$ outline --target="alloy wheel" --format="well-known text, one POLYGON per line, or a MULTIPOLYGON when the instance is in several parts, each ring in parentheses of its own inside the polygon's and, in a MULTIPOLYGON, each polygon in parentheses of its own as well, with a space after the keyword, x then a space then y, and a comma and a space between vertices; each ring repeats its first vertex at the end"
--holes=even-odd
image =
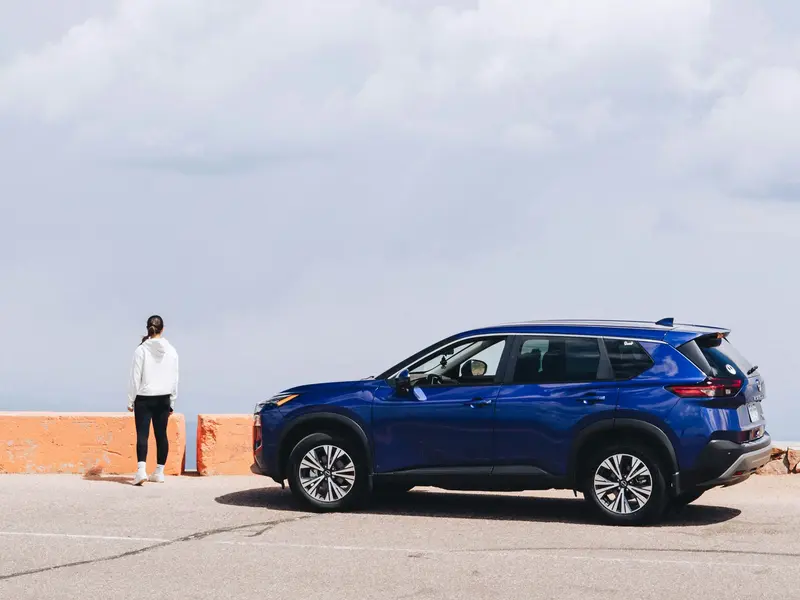
POLYGON ((597 498, 606 509, 613 513, 622 515, 636 513, 646 505, 653 492, 653 477, 647 465, 640 459, 630 454, 621 453, 612 455, 604 460, 598 467, 594 475, 593 490, 597 498))
POLYGON ((329 503, 340 501, 352 491, 356 480, 356 469, 353 460, 345 450, 334 445, 322 445, 314 448, 305 454, 299 465, 299 480, 302 487, 309 496, 318 502, 329 503))

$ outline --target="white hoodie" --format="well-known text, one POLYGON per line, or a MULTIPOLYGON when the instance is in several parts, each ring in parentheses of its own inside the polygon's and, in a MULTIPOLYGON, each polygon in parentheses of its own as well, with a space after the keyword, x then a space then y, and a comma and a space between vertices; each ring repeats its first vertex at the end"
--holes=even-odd
POLYGON ((139 345, 135 351, 128 393, 128 407, 133 408, 136 395, 150 396, 170 395, 170 404, 173 409, 178 391, 178 354, 174 347, 164 338, 151 338, 139 345))

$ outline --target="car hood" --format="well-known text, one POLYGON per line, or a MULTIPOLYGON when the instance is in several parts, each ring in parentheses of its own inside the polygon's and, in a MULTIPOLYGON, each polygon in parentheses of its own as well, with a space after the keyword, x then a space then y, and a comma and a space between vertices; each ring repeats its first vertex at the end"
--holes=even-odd
POLYGON ((302 385, 285 390, 283 393, 303 394, 316 392, 323 393, 340 393, 374 386, 376 380, 372 379, 363 380, 321 383, 302 385))

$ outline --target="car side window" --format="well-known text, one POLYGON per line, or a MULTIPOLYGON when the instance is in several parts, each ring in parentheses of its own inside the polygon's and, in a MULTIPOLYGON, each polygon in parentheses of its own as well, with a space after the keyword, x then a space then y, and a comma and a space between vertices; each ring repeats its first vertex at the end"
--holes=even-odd
POLYGON ((461 341, 424 358, 409 368, 412 380, 417 385, 469 385, 490 384, 494 382, 502 359, 506 343, 505 337, 492 337, 467 341, 461 341))
POLYGON ((451 346, 426 358, 422 363, 414 365, 410 368, 412 373, 421 373, 426 374, 432 372, 436 369, 441 366, 443 357, 446 362, 456 359, 475 342, 462 342, 451 346))
MULTIPOLYGON (((486 368, 482 375, 486 377, 494 378, 497 373, 505 346, 505 339, 500 341, 482 350, 471 358, 472 361, 479 361, 486 364, 486 368)), ((484 369, 481 365, 476 365, 474 362, 470 365, 473 371, 470 375, 475 376, 484 369)), ((468 375, 464 365, 461 365, 460 371, 464 372, 461 376, 468 375)))
POLYGON ((524 340, 516 359, 512 381, 517 384, 532 383, 537 384, 591 382, 598 380, 601 358, 598 338, 541 336, 524 340))
POLYGON ((631 340, 604 339, 604 341, 608 355, 614 374, 614 378, 618 380, 627 380, 635 378, 653 366, 654 362, 650 356, 638 342, 631 340))

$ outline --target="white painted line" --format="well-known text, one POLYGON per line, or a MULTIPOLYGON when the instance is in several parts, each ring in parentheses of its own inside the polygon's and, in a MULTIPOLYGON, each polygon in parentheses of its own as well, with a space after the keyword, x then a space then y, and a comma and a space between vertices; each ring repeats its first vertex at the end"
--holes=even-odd
POLYGON ((420 554, 452 554, 463 551, 457 550, 425 549, 417 548, 364 546, 342 545, 307 544, 295 543, 271 542, 216 541, 215 541, 216 544, 267 547, 296 549, 319 550, 361 551, 368 552, 390 552, 420 554))
MULTIPOLYGON (((503 554, 514 553, 524 553, 529 557, 540 559, 559 560, 570 560, 604 562, 625 563, 660 564, 746 568, 760 567, 765 568, 775 568, 775 565, 749 562, 695 561, 684 559, 651 559, 631 557, 610 557, 587 555, 577 555, 561 554, 554 550, 552 553, 541 553, 534 550, 509 548, 502 550, 488 550, 493 553, 503 554)), ((308 544, 268 542, 214 541, 215 544, 301 549, 306 550, 376 552, 430 555, 484 554, 487 550, 473 549, 434 549, 364 546, 308 544)), ((625 551, 624 547, 619 550, 625 551)))
MULTIPOLYGON (((696 561, 684 559, 673 559, 599 556, 582 554, 563 554, 556 550, 546 553, 524 548, 509 548, 500 550, 462 549, 434 549, 399 547, 311 544, 280 542, 257 542, 212 540, 200 539, 192 542, 219 545, 329 551, 372 552, 429 555, 447 555, 482 554, 488 552, 501 554, 522 553, 529 557, 545 560, 567 560, 619 563, 633 563, 659 565, 676 565, 710 567, 784 569, 785 565, 747 562, 711 561, 696 561)), ((61 533, 17 532, 0 532, 0 536, 37 537, 109 541, 122 541, 164 543, 172 540, 160 538, 71 534, 61 533)))
POLYGON ((6 532, 0 531, 0 536, 38 537, 77 539, 116 541, 152 542, 157 543, 171 541, 167 539, 119 536, 85 535, 77 534, 55 533, 23 532, 6 532))

